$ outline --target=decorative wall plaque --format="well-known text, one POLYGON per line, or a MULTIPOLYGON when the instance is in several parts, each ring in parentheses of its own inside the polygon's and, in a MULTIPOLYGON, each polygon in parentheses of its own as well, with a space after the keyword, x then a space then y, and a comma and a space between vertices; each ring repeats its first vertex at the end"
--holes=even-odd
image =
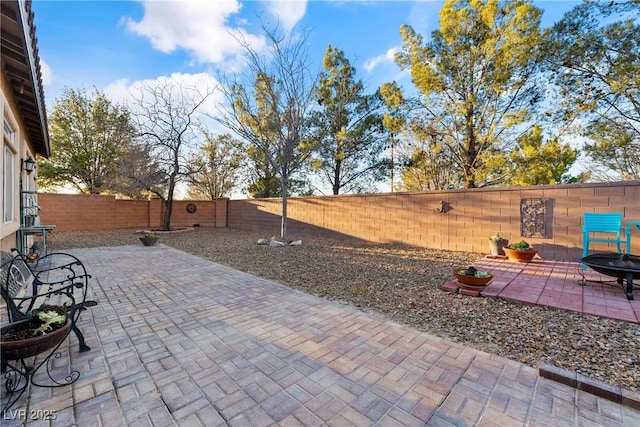
POLYGON ((542 198, 529 198, 525 199, 521 199, 520 207, 521 225, 521 237, 547 237, 546 232, 545 219, 547 212, 547 200, 542 198))
POLYGON ((186 211, 191 214, 195 213, 197 209, 196 205, 193 203, 188 203, 186 206, 186 211))

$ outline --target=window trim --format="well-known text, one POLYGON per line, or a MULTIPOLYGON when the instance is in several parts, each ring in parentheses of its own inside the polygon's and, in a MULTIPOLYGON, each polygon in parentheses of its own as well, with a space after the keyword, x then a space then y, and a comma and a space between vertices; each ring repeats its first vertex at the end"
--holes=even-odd
POLYGON ((15 221, 16 185, 16 177, 15 164, 16 154, 12 149, 10 145, 3 143, 3 160, 2 165, 3 187, 2 212, 2 223, 5 224, 11 223, 15 221))
POLYGON ((3 117, 3 132, 4 138, 6 138, 9 143, 14 144, 15 144, 16 137, 16 133, 13 128, 7 117, 3 117))

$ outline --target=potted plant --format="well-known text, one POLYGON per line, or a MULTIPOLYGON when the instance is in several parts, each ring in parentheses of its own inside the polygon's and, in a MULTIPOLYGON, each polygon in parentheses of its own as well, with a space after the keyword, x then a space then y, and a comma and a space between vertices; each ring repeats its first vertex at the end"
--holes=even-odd
POLYGON ((34 356, 58 345, 68 334, 72 326, 66 313, 66 307, 60 306, 42 305, 39 310, 35 310, 31 313, 32 317, 6 325, 1 328, 2 338, 2 358, 8 360, 18 360, 34 356))
POLYGON ((530 246, 529 243, 524 240, 517 243, 511 244, 504 248, 505 254, 511 262, 526 263, 530 262, 537 253, 537 250, 530 246))
POLYGON ((150 232, 139 238, 141 242, 142 242, 144 246, 153 246, 156 242, 159 239, 152 232, 150 232))
POLYGON ((489 282, 493 279, 493 275, 483 270, 479 270, 472 266, 465 268, 457 268, 453 269, 453 274, 458 281, 458 285, 464 288, 478 290, 482 289, 487 286, 489 282))
POLYGON ((490 252, 491 256, 504 256, 505 254, 503 249, 508 245, 508 239, 504 239, 498 232, 489 236, 489 242, 490 252))

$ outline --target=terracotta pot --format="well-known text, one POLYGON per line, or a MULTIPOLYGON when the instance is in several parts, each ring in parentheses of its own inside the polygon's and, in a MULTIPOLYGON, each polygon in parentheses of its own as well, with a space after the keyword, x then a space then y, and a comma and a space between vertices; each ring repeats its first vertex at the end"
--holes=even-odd
MULTIPOLYGON (((27 339, 12 341, 2 341, 1 352, 2 358, 6 360, 16 360, 28 358, 44 352, 56 346, 66 338, 71 328, 71 323, 68 319, 66 324, 60 328, 42 335, 27 339)), ((30 319, 20 321, 11 323, 2 327, 0 332, 4 333, 30 321, 30 319)))
POLYGON ((518 250, 514 249, 504 248, 504 251, 506 255, 511 262, 526 263, 530 262, 537 253, 537 250, 530 248, 526 250, 518 250))
POLYGON ((482 289, 487 286, 489 282, 493 279, 494 275, 490 275, 487 277, 479 277, 461 274, 458 272, 466 269, 463 267, 461 268, 457 268, 452 271, 453 275, 455 276, 459 283, 460 287, 471 289, 482 289))
POLYGON ((504 249, 508 244, 509 241, 506 239, 504 239, 499 241, 489 240, 490 254, 492 256, 505 256, 504 249))

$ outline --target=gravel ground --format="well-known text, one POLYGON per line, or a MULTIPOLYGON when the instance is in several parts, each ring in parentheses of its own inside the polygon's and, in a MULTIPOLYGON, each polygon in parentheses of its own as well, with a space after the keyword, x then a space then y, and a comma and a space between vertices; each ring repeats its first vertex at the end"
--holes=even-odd
MULTIPOLYGON (((190 232, 160 236, 160 242, 186 252, 325 298, 355 305, 363 310, 378 312, 390 318, 447 339, 464 343, 485 351, 522 362, 536 368, 543 364, 549 364, 633 391, 640 392, 640 325, 587 315, 532 306, 527 306, 491 298, 470 297, 441 291, 439 286, 452 279, 451 268, 469 265, 485 255, 369 243, 353 240, 343 240, 295 235, 289 236, 291 240, 303 239, 303 245, 274 248, 257 245, 256 240, 270 236, 251 231, 203 228, 190 232)), ((111 230, 99 232, 54 232, 49 239, 50 249, 57 250, 75 248, 140 244, 134 230, 111 230)))

